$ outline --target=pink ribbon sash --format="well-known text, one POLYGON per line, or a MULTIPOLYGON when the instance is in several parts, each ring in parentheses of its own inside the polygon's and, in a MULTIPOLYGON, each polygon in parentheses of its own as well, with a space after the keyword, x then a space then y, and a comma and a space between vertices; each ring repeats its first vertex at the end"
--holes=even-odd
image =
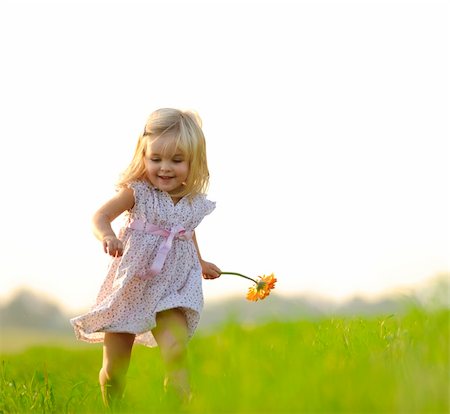
POLYGON ((173 241, 175 237, 182 240, 187 240, 192 239, 193 231, 186 231, 182 226, 178 225, 173 226, 170 230, 168 230, 142 220, 136 219, 131 221, 128 225, 130 228, 152 234, 161 236, 167 239, 160 245, 155 258, 148 272, 139 278, 147 280, 160 273, 169 252, 172 246, 173 241))

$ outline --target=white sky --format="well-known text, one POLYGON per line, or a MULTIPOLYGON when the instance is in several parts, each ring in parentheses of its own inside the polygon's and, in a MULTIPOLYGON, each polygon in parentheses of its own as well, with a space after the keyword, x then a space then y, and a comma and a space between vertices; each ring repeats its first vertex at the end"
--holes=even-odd
MULTIPOLYGON (((449 268, 450 227, 449 212, 449 1, 211 1, 43 2, 2 1, 0 8, 0 67, 2 219, 0 274, 0 298, 23 284, 55 297, 72 310, 90 306, 104 277, 108 259, 91 233, 90 220, 94 211, 114 193, 114 182, 131 158, 138 135, 150 111, 166 106, 196 109, 203 118, 211 173, 210 198, 218 202, 216 211, 196 230, 203 256, 226 271, 236 271, 253 276, 274 271, 279 280, 277 292, 285 294, 308 292, 339 298, 356 293, 371 295, 396 286, 414 284, 449 268)), ((206 300, 234 293, 245 296, 248 282, 226 276, 204 284, 206 300)))

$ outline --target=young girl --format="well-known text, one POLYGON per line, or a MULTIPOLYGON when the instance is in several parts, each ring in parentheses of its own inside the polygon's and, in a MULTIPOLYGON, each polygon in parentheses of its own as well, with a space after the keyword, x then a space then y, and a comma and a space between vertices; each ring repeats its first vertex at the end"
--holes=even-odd
POLYGON ((197 326, 203 303, 201 276, 207 279, 218 278, 221 272, 217 266, 202 259, 199 250, 194 231, 205 216, 213 211, 215 204, 205 198, 205 193, 209 179, 205 141, 199 117, 195 114, 174 109, 160 109, 151 114, 139 139, 132 161, 119 181, 117 194, 97 211, 93 218, 93 233, 102 243, 104 251, 113 257, 105 280, 98 295, 96 303, 88 313, 71 319, 77 338, 90 342, 103 342, 103 363, 99 376, 103 400, 108 407, 112 400, 122 396, 133 343, 138 342, 151 347, 158 345, 166 368, 165 389, 174 391, 183 399, 189 398, 190 391, 186 360, 186 347, 197 326), (110 223, 126 210, 127 222, 116 237, 110 223))

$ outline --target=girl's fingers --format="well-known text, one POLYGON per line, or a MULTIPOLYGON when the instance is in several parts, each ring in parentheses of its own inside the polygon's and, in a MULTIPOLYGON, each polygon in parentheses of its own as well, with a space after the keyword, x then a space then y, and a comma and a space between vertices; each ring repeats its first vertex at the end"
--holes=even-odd
POLYGON ((123 253, 123 248, 121 243, 119 242, 114 245, 113 248, 111 252, 111 256, 116 257, 114 258, 121 257, 123 253))
POLYGON ((220 277, 221 273, 219 269, 217 268, 212 268, 209 272, 205 273, 204 276, 207 279, 215 279, 219 277, 220 277))
POLYGON ((113 257, 118 257, 122 256, 123 250, 123 249, 122 245, 120 241, 116 241, 110 240, 108 241, 104 241, 103 246, 104 244, 104 249, 105 253, 106 253, 113 257))

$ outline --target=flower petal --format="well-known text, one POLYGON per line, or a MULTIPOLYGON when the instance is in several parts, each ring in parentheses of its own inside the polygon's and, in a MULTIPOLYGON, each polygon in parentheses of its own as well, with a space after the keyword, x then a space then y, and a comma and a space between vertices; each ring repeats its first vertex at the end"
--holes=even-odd
POLYGON ((258 292, 256 288, 256 286, 253 286, 249 288, 247 295, 247 299, 251 301, 258 301, 259 297, 258 296, 258 292))

